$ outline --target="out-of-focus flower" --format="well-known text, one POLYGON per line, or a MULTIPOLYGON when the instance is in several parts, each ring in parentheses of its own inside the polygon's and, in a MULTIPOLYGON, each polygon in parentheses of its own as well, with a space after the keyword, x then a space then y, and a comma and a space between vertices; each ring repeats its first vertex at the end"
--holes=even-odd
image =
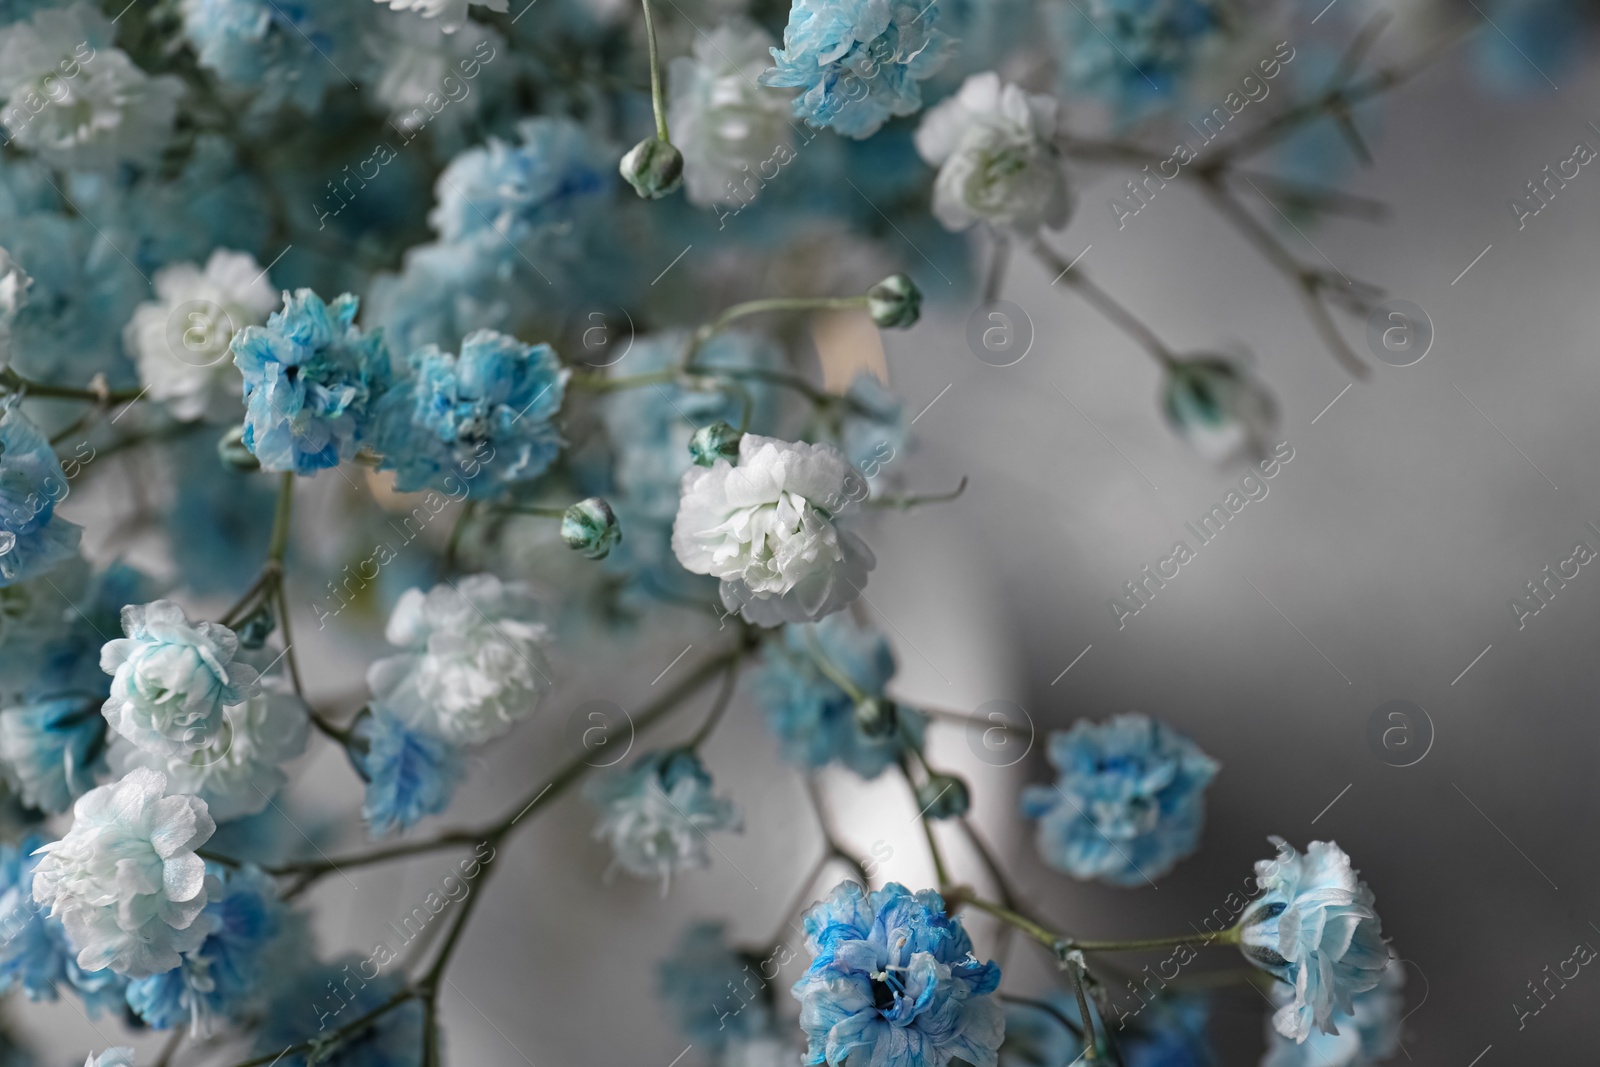
POLYGON ((712 795, 712 779, 694 753, 683 749, 645 754, 625 772, 592 781, 585 793, 603 812, 593 836, 612 845, 616 865, 641 878, 661 877, 664 895, 674 872, 706 866, 709 861, 707 835, 710 831, 739 829, 741 821, 732 801, 712 795))
POLYGON ((1242 952, 1248 960, 1293 987, 1293 996, 1274 1013, 1273 1025, 1281 1035, 1303 1043, 1315 1027, 1324 1033, 1337 1033, 1337 1019, 1354 1013, 1353 996, 1378 987, 1389 958, 1372 892, 1357 876, 1348 856, 1333 842, 1312 842, 1304 856, 1280 838, 1272 838, 1279 855, 1256 863, 1256 881, 1264 891, 1242 918, 1242 952))
POLYGON ((438 18, 445 33, 454 33, 466 23, 469 4, 475 4, 486 7, 491 11, 508 12, 508 0, 376 0, 381 4, 388 4, 394 11, 414 11, 426 18, 438 18))
POLYGON ((959 917, 948 917, 940 894, 927 890, 915 893, 894 882, 868 896, 858 883, 846 881, 804 916, 806 945, 814 960, 791 992, 801 1005, 800 1023, 808 1038, 807 1067, 868 1063, 892 1067, 944 1067, 955 1058, 977 1067, 995 1067, 1004 1029, 1003 1010, 992 994, 1000 982, 1000 967, 978 961, 959 917))
POLYGON ((917 149, 926 162, 940 168, 934 187, 933 212, 946 229, 963 230, 980 221, 1025 236, 1034 235, 1042 225, 1056 230, 1068 221, 1069 199, 1065 175, 1053 145, 1057 122, 1058 103, 1052 96, 1028 93, 1015 84, 1002 84, 998 73, 990 72, 969 76, 957 94, 941 102, 924 116, 916 134, 917 149))
POLYGON ((535 604, 525 583, 505 583, 487 572, 438 585, 426 593, 417 588, 408 589, 396 603, 386 630, 387 640, 404 651, 371 664, 366 679, 376 702, 407 724, 455 744, 481 743, 505 734, 516 722, 534 713, 543 689, 550 685, 542 651, 547 629, 533 619, 535 604))
POLYGON ((158 300, 139 305, 124 331, 124 345, 134 357, 151 399, 164 402, 175 417, 187 421, 205 417, 224 418, 237 412, 241 390, 237 372, 228 356, 233 335, 243 327, 262 324, 276 305, 277 295, 260 266, 250 254, 218 249, 211 254, 203 271, 193 263, 180 263, 160 269, 153 278, 158 300))
POLYGON ((213 72, 224 85, 256 90, 253 111, 264 115, 287 103, 307 113, 315 111, 330 86, 343 84, 343 72, 359 73, 362 42, 353 16, 358 8, 347 0, 310 3, 305 0, 180 0, 184 34, 193 43, 200 65, 213 72))
POLYGON ((56 1001, 63 990, 79 993, 91 1017, 107 1011, 120 1016, 123 1009, 125 980, 107 969, 88 971, 79 966, 62 924, 33 899, 33 875, 41 857, 37 851, 47 839, 31 833, 18 845, 0 844, 0 991, 8 991, 17 983, 31 1001, 56 1001))
POLYGON ((1105 101, 1119 118, 1129 120, 1175 96, 1207 47, 1226 29, 1226 13, 1221 0, 1058 0, 1046 9, 1061 55, 1061 77, 1065 88, 1076 95, 1089 95, 1105 101))
POLYGON ((0 368, 9 365, 11 355, 12 324, 19 309, 26 303, 28 290, 33 280, 10 256, 4 248, 0 246, 0 368))
POLYGON ((723 604, 756 625, 816 621, 857 599, 876 560, 861 539, 835 525, 830 512, 842 506, 850 480, 862 477, 832 445, 795 443, 747 433, 741 440, 738 466, 719 459, 711 468, 692 468, 683 477, 680 505, 673 532, 673 550, 686 569, 720 578, 723 604))
POLYGON ((478 114, 486 99, 505 82, 496 75, 509 64, 494 65, 507 43, 492 27, 467 19, 452 28, 419 12, 379 16, 368 43, 380 59, 375 90, 377 96, 389 109, 396 127, 411 137, 430 125, 435 131, 463 129, 478 114))
POLYGON ((86 1060, 84 1067, 135 1067, 135 1051, 132 1047, 121 1046, 109 1048, 98 1055, 90 1054, 86 1060))
POLYGON ((233 360, 243 374, 246 414, 244 442, 268 470, 311 474, 354 457, 373 400, 387 387, 390 373, 389 356, 380 332, 364 333, 354 323, 360 301, 347 292, 328 305, 309 288, 283 294, 284 307, 271 315, 265 326, 247 326, 232 338, 233 360))
POLYGON ((689 927, 670 956, 661 961, 657 971, 660 996, 670 1005, 680 1030, 698 1046, 719 1051, 735 1040, 754 1038, 764 1034, 774 1019, 772 995, 759 957, 740 952, 728 945, 726 926, 719 922, 698 922, 689 927))
POLYGON ((284 1054, 284 1050, 310 1041, 373 1013, 390 1002, 406 984, 403 973, 379 973, 369 980, 361 973, 373 963, 366 957, 353 955, 325 963, 308 960, 303 955, 293 960, 294 968, 273 977, 276 986, 262 1014, 263 1024, 255 1031, 255 1051, 267 1057, 283 1055, 279 1067, 311 1067, 312 1062, 330 1067, 420 1067, 423 1060, 423 1004, 414 998, 395 1005, 339 1043, 331 1058, 312 1060, 313 1053, 284 1054))
POLYGON ((1049 759, 1061 774, 1054 786, 1029 786, 1022 795, 1022 810, 1027 817, 1039 819, 1038 848, 1046 862, 1079 878, 1097 878, 1114 885, 1137 886, 1164 873, 1196 849, 1204 819, 1204 792, 1219 766, 1190 740, 1142 714, 1121 714, 1102 724, 1081 720, 1068 731, 1051 734, 1049 759))
POLYGON ((83 528, 56 515, 55 506, 68 493, 68 483, 55 451, 40 430, 13 404, 0 413, 0 588, 43 574, 77 555, 83 528))
POLYGON ((444 811, 465 772, 454 745, 421 729, 414 729, 381 706, 359 721, 353 733, 356 740, 367 745, 365 753, 353 748, 351 758, 368 782, 362 812, 374 840, 411 827, 426 816, 444 811))
POLYGON ((1559 0, 1487 0, 1479 14, 1494 28, 1494 33, 1480 33, 1473 43, 1481 69, 1491 83, 1500 89, 1523 92, 1544 91, 1552 84, 1548 79, 1570 71, 1584 56, 1586 43, 1592 39, 1591 16, 1580 6, 1559 0))
MULTIPOLYGON (((1270 1022, 1267 1026, 1267 1052, 1260 1067, 1367 1067, 1387 1061, 1399 1049, 1404 1001, 1401 989, 1404 983, 1404 968, 1398 960, 1390 959, 1378 985, 1352 997, 1352 1012, 1336 1013, 1333 1020, 1339 1028, 1336 1033, 1315 1032, 1299 1043, 1281 1035, 1270 1022)), ((1282 985, 1273 985, 1272 1000, 1280 1009, 1294 1000, 1294 990, 1282 985)))
POLYGON ((804 90, 792 102, 793 115, 817 127, 831 127, 844 136, 862 139, 875 133, 891 116, 912 114, 922 106, 920 82, 938 71, 948 57, 953 41, 935 26, 940 11, 936 0, 923 4, 901 0, 793 0, 782 49, 771 49, 775 66, 760 77, 763 85, 804 90))
POLYGON ((26 702, 0 709, 0 759, 8 780, 18 788, 24 803, 49 813, 65 812, 75 799, 94 787, 96 772, 105 768, 106 722, 100 710, 101 700, 95 696, 69 695, 26 702))
POLYGON ((1164 413, 1173 428, 1205 459, 1221 464, 1240 459, 1255 459, 1265 454, 1269 438, 1278 423, 1276 405, 1270 393, 1238 363, 1218 357, 1200 356, 1176 360, 1169 368, 1162 399, 1164 413))
POLYGON ((208 932, 206 924, 196 922, 208 901, 205 863, 194 853, 216 830, 204 802, 194 797, 166 794, 166 779, 162 774, 140 767, 117 782, 93 789, 74 804, 74 825, 64 838, 40 847, 44 854, 33 874, 33 898, 64 924, 79 966, 87 970, 106 968, 134 979, 162 973, 181 964, 181 954, 198 948, 208 932))
POLYGON ((144 605, 129 605, 121 611, 125 637, 108 641, 101 652, 101 669, 114 677, 102 712, 113 730, 137 746, 159 756, 176 756, 204 749, 224 732, 224 707, 243 702, 258 691, 258 674, 252 666, 235 660, 239 639, 228 627, 207 621, 192 624, 180 607, 171 601, 160 600, 144 605))

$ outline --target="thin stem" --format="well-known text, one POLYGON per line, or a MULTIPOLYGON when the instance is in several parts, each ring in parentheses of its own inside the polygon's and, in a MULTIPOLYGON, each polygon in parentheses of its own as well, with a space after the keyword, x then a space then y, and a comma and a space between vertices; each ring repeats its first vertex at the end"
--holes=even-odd
POLYGON ((992 304, 998 299, 1003 287, 1004 279, 1011 252, 1011 240, 1007 235, 996 232, 993 236, 993 250, 983 295, 983 304, 992 304))
POLYGON ((0 375, 0 386, 11 392, 41 399, 62 399, 88 401, 103 405, 119 403, 139 399, 144 393, 144 389, 130 389, 114 390, 106 387, 96 388, 85 388, 37 382, 24 378, 8 367, 0 375))
POLYGON ((1099 1060, 1096 1030, 1084 990, 1082 963, 1076 957, 1068 962, 1067 969, 1071 979, 1080 1015, 1083 1025, 1084 1059, 1091 1062, 1099 1060))
POLYGON ((560 519, 565 517, 567 508, 563 507, 543 506, 519 504, 507 504, 499 506, 494 510, 505 513, 560 519))
POLYGON ((830 849, 825 849, 813 864, 808 873, 802 880, 791 901, 782 913, 778 929, 768 941, 771 950, 768 955, 774 954, 787 940, 787 931, 791 925, 791 918, 803 908, 817 879, 821 876, 829 862, 836 858, 830 849))
POLYGON ((642 4, 648 45, 652 103, 655 121, 657 139, 670 145, 670 138, 661 76, 658 44, 652 9, 650 0, 642 0, 642 4))
POLYGON ((1143 939, 1100 941, 1071 941, 1069 948, 1085 952, 1137 951, 1152 949, 1183 946, 1234 945, 1241 943, 1242 927, 1236 926, 1228 929, 1211 933, 1195 933, 1143 939))
POLYGON ((671 384, 678 380, 680 373, 677 369, 659 371, 614 378, 599 374, 575 374, 568 380, 568 388, 596 392, 611 392, 654 385, 671 384))
POLYGON ((1059 957, 1074 947, 1070 939, 1007 907, 977 897, 970 892, 958 892, 951 897, 951 904, 966 903, 1012 926, 1047 948, 1059 957))
POLYGON ((958 485, 954 490, 937 494, 895 494, 872 498, 866 502, 870 506, 906 510, 924 504, 950 502, 962 496, 968 484, 968 476, 962 476, 958 485))
POLYGON ((715 729, 730 703, 735 690, 742 660, 734 660, 727 668, 723 683, 705 720, 696 732, 684 746, 691 750, 697 750, 715 729))
POLYGON ((252 584, 240 597, 220 618, 221 625, 235 626, 239 618, 269 584, 275 582, 281 574, 281 565, 269 561, 252 584))
POLYGON ((831 682, 840 689, 856 704, 864 702, 867 698, 860 688, 829 659, 821 647, 813 628, 807 627, 803 630, 808 652, 821 673, 831 682))
POLYGON ((1053 1005, 1047 1002, 1002 992, 997 995, 1003 1002, 1010 1003, 1032 1008, 1051 1015, 1073 1034, 1081 1039, 1083 1031, 1080 1024, 1071 1020, 1068 1016, 1053 1005))
POLYGON ((280 613, 280 622, 285 646, 283 654, 288 666, 293 687, 297 696, 304 702, 305 693, 294 647, 290 616, 290 609, 281 574, 275 585, 275 591, 280 613))
MULTIPOLYGON (((922 824, 934 867, 939 888, 943 890, 951 884, 947 869, 939 846, 934 835, 932 821, 924 815, 919 815, 919 820, 922 824)), ((917 793, 913 787, 913 797, 915 802, 917 793)))
POLYGON ((182 1026, 176 1027, 151 1067, 169 1067, 178 1050, 184 1042, 187 1032, 182 1026))
POLYGON ((408 987, 399 991, 382 1004, 351 1022, 325 1035, 289 1046, 277 1053, 268 1053, 235 1065, 233 1067, 266 1067, 288 1055, 307 1052, 354 1033, 380 1017, 419 995, 415 989, 408 987))
POLYGON ((865 308, 869 302, 865 294, 845 297, 781 297, 757 299, 740 303, 727 308, 715 319, 697 329, 686 344, 679 366, 686 371, 691 369, 700 348, 712 337, 738 319, 757 314, 781 311, 816 310, 837 310, 865 308))
POLYGON ((802 779, 821 832, 830 855, 852 866, 859 877, 863 886, 871 888, 871 876, 864 861, 847 850, 839 842, 832 829, 830 817, 824 806, 814 779, 811 775, 804 775, 802 779))
POLYGON ((283 564, 289 541, 293 491, 296 477, 294 471, 286 471, 281 477, 274 517, 272 535, 267 554, 268 560, 283 564))
POLYGON ((1082 270, 1069 264, 1040 239, 1036 238, 1031 246, 1035 256, 1049 269, 1057 274, 1057 281, 1064 281, 1104 317, 1132 338, 1165 368, 1171 370, 1177 362, 1173 352, 1152 329, 1103 290, 1089 280, 1082 270))
POLYGON ((476 501, 469 499, 464 505, 452 527, 446 546, 439 565, 439 572, 441 577, 447 576, 455 566, 461 541, 465 530, 476 510, 476 501))

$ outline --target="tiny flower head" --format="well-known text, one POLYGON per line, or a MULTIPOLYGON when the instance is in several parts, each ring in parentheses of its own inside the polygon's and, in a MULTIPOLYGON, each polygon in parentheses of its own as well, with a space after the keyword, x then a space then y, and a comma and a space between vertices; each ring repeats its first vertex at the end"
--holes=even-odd
POLYGON ((622 157, 619 166, 620 174, 641 198, 652 200, 667 196, 682 186, 684 163, 683 154, 671 143, 651 136, 640 141, 622 157))
POLYGON ((881 329, 908 328, 915 324, 920 316, 922 294, 912 279, 904 273, 896 273, 875 284, 868 292, 868 311, 875 324, 881 329))
POLYGON ((725 421, 718 420, 696 430, 689 442, 690 457, 696 466, 712 467, 718 458, 730 461, 737 460, 739 445, 743 434, 725 421))
POLYGON ((412 728, 380 705, 359 719, 352 732, 355 743, 350 750, 351 760, 368 783, 362 811, 372 837, 377 840, 399 830, 408 829, 426 816, 445 811, 464 772, 456 746, 421 729, 412 728))
POLYGON ((674 872, 708 865, 708 831, 740 829, 740 819, 732 801, 714 796, 712 778, 692 751, 681 749, 644 755, 626 772, 591 783, 586 795, 602 809, 602 815, 593 836, 611 843, 616 865, 641 878, 661 877, 664 894, 674 872))
MULTIPOLYGON (((1267 1053, 1260 1067, 1361 1067, 1386 1062, 1399 1050, 1404 1007, 1404 967, 1400 961, 1391 957, 1378 985, 1352 997, 1352 1011, 1335 1013, 1336 1032, 1313 1032, 1301 1043, 1280 1034, 1270 1020, 1266 1028, 1267 1053)), ((1288 986, 1276 983, 1271 992, 1274 1004, 1280 1008, 1291 1005, 1295 992, 1288 986)))

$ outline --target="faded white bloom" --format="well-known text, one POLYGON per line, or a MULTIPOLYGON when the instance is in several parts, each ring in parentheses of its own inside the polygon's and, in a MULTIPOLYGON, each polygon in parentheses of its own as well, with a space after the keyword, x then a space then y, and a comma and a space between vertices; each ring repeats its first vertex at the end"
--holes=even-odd
POLYGON ((757 78, 772 64, 769 49, 777 43, 765 30, 742 18, 722 24, 709 35, 697 36, 691 56, 676 56, 669 68, 669 117, 674 143, 683 154, 685 193, 691 203, 701 206, 750 202, 764 183, 775 178, 783 165, 795 158, 790 121, 790 92, 758 84, 757 78))
POLYGON ((196 922, 207 902, 205 862, 194 852, 210 838, 216 828, 204 801, 191 796, 167 795, 164 775, 141 767, 119 781, 92 790, 75 802, 73 827, 63 839, 44 845, 33 883, 33 899, 63 923, 80 967, 89 971, 107 968, 135 979, 171 970, 181 963, 180 954, 198 949, 210 927, 196 922))
POLYGON ((98 1056, 90 1054, 86 1060, 84 1067, 135 1067, 135 1050, 130 1047, 111 1047, 98 1056))
POLYGON ((218 248, 210 255, 203 271, 193 263, 172 264, 157 271, 153 279, 158 300, 140 304, 124 330, 124 347, 136 359, 141 380, 149 387, 149 398, 166 403, 170 412, 181 421, 236 416, 241 406, 242 381, 231 359, 229 345, 235 333, 248 325, 261 325, 278 305, 280 297, 252 255, 218 248))
POLYGON ((927 112, 914 136, 917 149, 925 161, 940 168, 933 194, 933 213, 948 230, 963 230, 980 221, 1029 236, 1043 225, 1056 230, 1067 222, 1070 203, 1065 175, 1052 143, 1057 124, 1058 103, 1052 96, 1028 93, 1015 84, 1002 85, 998 73, 988 72, 969 76, 958 92, 927 112))
POLYGON ((11 356, 11 345, 12 327, 16 314, 27 301, 27 291, 33 280, 11 258, 7 250, 0 246, 0 367, 8 366, 11 356))
POLYGON ((835 526, 834 513, 850 501, 849 489, 865 480, 833 445, 794 443, 747 433, 740 441, 738 466, 719 458, 711 468, 694 467, 684 474, 672 541, 677 558, 689 571, 722 578, 721 597, 726 607, 758 625, 814 621, 847 605, 858 596, 876 559, 860 538, 835 526))
POLYGON ((732 801, 713 795, 713 781, 696 755, 686 748, 645 754, 627 771, 592 781, 586 790, 589 799, 600 806, 603 813, 593 835, 613 846, 616 865, 641 878, 661 877, 664 896, 672 873, 709 864, 709 831, 741 829, 741 819, 732 801))
POLYGON ((109 170, 126 161, 150 162, 160 154, 170 137, 184 87, 177 75, 149 76, 126 53, 112 46, 114 28, 110 20, 92 5, 81 1, 68 7, 40 9, 31 19, 0 28, 0 97, 5 103, 0 119, 14 142, 49 163, 62 169, 109 170))
POLYGON ((397 127, 408 132, 423 128, 443 113, 450 122, 460 123, 476 113, 481 93, 477 79, 504 49, 504 41, 496 31, 480 22, 466 21, 457 30, 448 29, 437 20, 418 14, 400 13, 380 21, 370 47, 381 63, 376 90, 377 98, 394 114, 397 127))
POLYGON ((226 706, 243 702, 257 691, 258 674, 252 666, 234 661, 239 639, 231 629, 212 622, 191 623, 179 605, 162 599, 147 605, 126 605, 120 614, 126 637, 109 641, 101 650, 101 669, 114 677, 102 711, 113 730, 141 748, 160 756, 173 756, 205 749, 222 735, 226 706))
POLYGON ((426 18, 438 18, 444 32, 453 33, 467 21, 469 3, 487 7, 492 11, 508 12, 508 0, 375 0, 381 4, 386 4, 396 11, 414 11, 426 18))
POLYGON ((120 738, 114 741, 107 757, 114 771, 123 774, 141 766, 164 773, 174 791, 193 795, 206 802, 213 820, 224 822, 263 811, 288 780, 280 765, 304 753, 310 720, 304 702, 289 693, 260 691, 242 703, 225 708, 222 726, 204 747, 188 753, 164 757, 146 751, 120 738))
POLYGON ((405 651, 372 663, 366 676, 375 701, 410 726, 457 744, 485 742, 506 733, 515 722, 532 714, 549 679, 541 647, 547 638, 547 628, 533 620, 535 605, 526 583, 505 583, 487 572, 438 585, 426 593, 416 588, 407 590, 397 602, 386 629, 387 640, 405 651))

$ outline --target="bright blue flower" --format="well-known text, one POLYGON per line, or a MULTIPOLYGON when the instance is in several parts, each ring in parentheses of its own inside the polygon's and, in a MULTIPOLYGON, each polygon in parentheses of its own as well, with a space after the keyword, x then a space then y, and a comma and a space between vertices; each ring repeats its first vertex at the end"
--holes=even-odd
POLYGON ((96 786, 95 776, 106 771, 105 759, 107 724, 100 710, 106 695, 104 688, 99 692, 42 699, 0 709, 0 761, 8 781, 17 789, 24 804, 54 815, 67 811, 77 798, 96 786))
POLYGON ((0 844, 0 993, 19 983, 30 1000, 55 1001, 64 988, 78 992, 92 1017, 104 1010, 119 1014, 124 1001, 124 980, 107 969, 87 973, 77 966, 75 951, 69 945, 64 926, 32 899, 33 875, 40 857, 33 854, 47 839, 31 834, 18 845, 0 844))
POLYGON ((1202 49, 1224 30, 1216 0, 1083 0, 1071 3, 1057 3, 1046 8, 1047 24, 1059 41, 1063 88, 1070 95, 1091 95, 1105 101, 1119 118, 1129 120, 1175 97, 1194 65, 1202 49))
MULTIPOLYGON (((1388 1061, 1399 1048, 1404 998, 1400 991, 1404 983, 1403 964, 1391 959, 1378 986, 1353 996, 1351 1012, 1337 1012, 1333 1019, 1338 1028, 1338 1033, 1312 1032, 1304 1042, 1297 1043, 1277 1032, 1270 1022, 1267 1027, 1267 1053, 1260 1067, 1363 1067, 1388 1061)), ((1277 984, 1273 990, 1274 1003, 1280 1006, 1293 1000, 1293 991, 1277 984)))
POLYGON ((408 728, 399 718, 380 707, 361 719, 354 731, 357 741, 367 743, 366 752, 351 748, 351 760, 368 783, 362 811, 374 840, 410 827, 426 816, 441 812, 447 807, 464 771, 454 746, 430 734, 408 728))
POLYGON ((728 945, 725 924, 718 922, 701 922, 688 927, 673 954, 658 965, 659 992, 672 1010, 681 1031, 698 1046, 716 1051, 732 1040, 758 1037, 766 1033, 774 1017, 771 993, 763 974, 763 958, 738 951, 728 945))
POLYGON ((55 505, 66 496, 69 488, 62 466, 46 437, 14 404, 0 416, 0 586, 10 585, 47 572, 77 555, 82 528, 55 515, 55 505))
POLYGON ((280 907, 271 878, 252 866, 230 871, 213 866, 210 873, 224 882, 220 894, 211 898, 198 922, 208 923, 212 930, 197 951, 185 955, 183 964, 169 972, 129 982, 126 1002, 151 1028, 166 1029, 212 1019, 235 1021, 260 993, 265 973, 264 951, 280 930, 280 907))
POLYGON ((793 114, 815 127, 831 127, 843 135, 859 139, 873 135, 890 117, 914 114, 922 105, 919 82, 935 73, 946 60, 954 41, 935 26, 939 13, 937 0, 924 4, 903 0, 793 0, 782 49, 771 49, 776 66, 760 76, 763 85, 805 90, 792 101, 793 114))
POLYGON ((267 470, 311 474, 354 457, 371 405, 389 383, 389 354, 380 332, 364 333, 354 323, 360 301, 346 293, 329 305, 308 288, 285 294, 285 308, 272 314, 265 327, 247 326, 232 339, 233 360, 242 372, 247 409, 244 442, 267 470))
POLYGON ((640 878, 661 877, 664 894, 674 872, 708 865, 708 831, 740 829, 740 818, 732 801, 714 796, 712 779, 692 749, 645 753, 626 771, 590 782, 585 793, 603 812, 593 836, 610 842, 617 865, 640 878))
POLYGON ((1099 724, 1080 719, 1069 731, 1051 734, 1048 758, 1060 773, 1056 786, 1029 786, 1022 795, 1022 813, 1040 821, 1037 834, 1039 852, 1047 863, 1082 879, 1096 878, 1114 885, 1135 887, 1163 874, 1196 849, 1204 819, 1204 792, 1219 766, 1190 740, 1142 714, 1128 713, 1099 724))
POLYGON ((1507 92, 1554 91, 1549 79, 1570 71, 1584 56, 1592 38, 1589 12, 1581 5, 1565 0, 1488 0, 1482 13, 1495 32, 1480 31, 1474 44, 1479 65, 1490 84, 1507 92))
MULTIPOLYGON (((312 963, 282 980, 269 1003, 256 1034, 255 1051, 268 1057, 357 1021, 390 1001, 406 984, 403 973, 379 973, 373 960, 353 955, 327 963, 312 963)), ((385 1012, 315 1059, 316 1067, 421 1067, 423 1042, 423 1005, 414 997, 385 1012)), ((308 1067, 308 1054, 295 1052, 278 1061, 279 1067, 308 1067)))
POLYGON ((1004 1027, 1003 1011, 992 994, 1001 980, 999 965, 979 962, 959 917, 947 917, 941 895, 931 890, 914 893, 894 882, 868 896, 857 882, 838 884, 828 898, 812 907, 804 917, 806 944, 814 959, 791 991, 801 1005, 800 1023, 808 1038, 805 1066, 862 1067, 944 1067, 955 1057, 975 1067, 995 1067, 1004 1027))
POLYGON ((491 330, 477 330, 463 339, 460 356, 428 344, 407 359, 412 373, 402 388, 393 388, 380 405, 375 443, 384 456, 383 469, 396 469, 396 488, 405 493, 433 486, 455 495, 463 485, 474 498, 496 495, 511 483, 531 480, 544 473, 565 443, 551 421, 560 410, 569 373, 548 344, 530 345, 491 330))
POLYGON ((897 667, 893 653, 884 635, 857 625, 846 613, 836 613, 814 624, 786 625, 782 643, 768 643, 753 684, 770 728, 778 736, 784 759, 803 767, 818 767, 837 761, 863 777, 872 778, 894 764, 907 745, 920 746, 925 726, 924 716, 909 708, 895 706, 895 728, 869 736, 858 722, 855 699, 827 675, 817 661, 818 654, 855 686, 864 698, 881 698, 897 667))

